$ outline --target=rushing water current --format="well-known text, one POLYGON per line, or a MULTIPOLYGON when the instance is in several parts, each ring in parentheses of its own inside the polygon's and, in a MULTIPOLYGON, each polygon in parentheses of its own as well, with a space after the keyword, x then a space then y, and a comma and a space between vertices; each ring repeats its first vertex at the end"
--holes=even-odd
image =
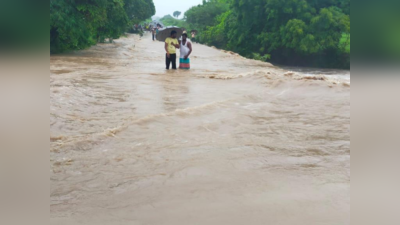
POLYGON ((350 72, 327 70, 288 71, 263 62, 243 58, 232 53, 194 43, 190 71, 165 71, 163 42, 152 42, 149 34, 142 37, 130 35, 111 44, 100 44, 84 51, 50 56, 50 223, 56 225, 239 225, 325 225, 350 224, 350 72))

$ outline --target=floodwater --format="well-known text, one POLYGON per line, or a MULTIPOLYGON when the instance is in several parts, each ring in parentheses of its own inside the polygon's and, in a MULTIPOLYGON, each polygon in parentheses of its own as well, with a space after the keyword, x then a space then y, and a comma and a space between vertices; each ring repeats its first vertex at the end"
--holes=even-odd
POLYGON ((334 71, 302 72, 290 72, 262 62, 246 59, 234 54, 194 43, 190 71, 165 71, 163 43, 152 41, 148 34, 141 39, 134 35, 119 39, 112 44, 100 44, 87 50, 50 57, 50 224, 57 225, 218 225, 304 225, 325 225, 350 224, 350 75, 339 71, 336 77, 334 71))

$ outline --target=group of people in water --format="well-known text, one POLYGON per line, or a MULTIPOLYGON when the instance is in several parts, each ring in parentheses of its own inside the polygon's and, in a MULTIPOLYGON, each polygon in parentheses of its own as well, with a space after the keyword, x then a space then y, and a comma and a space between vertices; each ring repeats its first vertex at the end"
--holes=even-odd
POLYGON ((180 49, 180 53, 179 66, 180 69, 190 69, 190 59, 189 57, 193 50, 191 41, 186 37, 188 37, 187 33, 183 33, 181 38, 179 41, 177 38, 177 33, 174 29, 173 31, 172 29, 170 37, 166 38, 165 42, 166 60, 166 69, 169 70, 172 63, 172 69, 177 69, 176 66, 176 59, 177 55, 176 54, 177 50, 175 49, 180 49))
MULTIPOLYGON (((166 52, 166 69, 169 70, 172 63, 172 69, 177 69, 176 63, 177 59, 177 49, 181 50, 180 51, 179 64, 179 69, 186 69, 186 70, 190 69, 190 60, 189 56, 191 55, 193 49, 192 46, 192 42, 188 39, 188 35, 185 30, 179 40, 177 37, 178 34, 176 30, 172 30, 169 37, 165 38, 165 46, 164 48, 166 52)), ((152 36, 152 40, 155 41, 159 33, 160 27, 156 27, 151 30, 152 36)), ((195 33, 192 33, 192 38, 194 38, 195 33)))

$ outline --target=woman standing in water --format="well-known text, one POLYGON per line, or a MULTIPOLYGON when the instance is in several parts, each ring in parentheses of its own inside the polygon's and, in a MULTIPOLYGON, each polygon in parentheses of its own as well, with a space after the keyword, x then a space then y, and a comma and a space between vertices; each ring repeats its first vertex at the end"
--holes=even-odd
POLYGON ((192 46, 191 42, 187 39, 187 33, 183 33, 182 35, 182 39, 180 42, 180 63, 179 68, 182 69, 190 69, 190 61, 189 57, 192 52, 192 46))

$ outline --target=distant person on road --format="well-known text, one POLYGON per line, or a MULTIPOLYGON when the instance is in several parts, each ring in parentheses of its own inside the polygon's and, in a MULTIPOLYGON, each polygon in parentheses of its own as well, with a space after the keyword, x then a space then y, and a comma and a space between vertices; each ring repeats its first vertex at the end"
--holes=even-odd
POLYGON ((156 30, 154 27, 152 30, 152 40, 155 41, 156 30))
POLYGON ((156 38, 157 38, 159 31, 159 27, 157 25, 156 30, 156 38))
POLYGON ((195 36, 195 32, 191 32, 191 38, 192 42, 196 43, 195 42, 196 40, 195 36))
POLYGON ((180 46, 179 43, 176 37, 177 37, 177 33, 174 29, 171 33, 170 37, 166 38, 165 42, 166 58, 166 69, 169 70, 171 62, 172 64, 172 69, 176 69, 176 48, 178 48, 179 50, 180 46))
POLYGON ((182 35, 182 39, 180 42, 180 63, 179 68, 182 69, 190 69, 190 61, 189 57, 192 52, 192 46, 191 42, 187 38, 187 33, 183 33, 182 35))

